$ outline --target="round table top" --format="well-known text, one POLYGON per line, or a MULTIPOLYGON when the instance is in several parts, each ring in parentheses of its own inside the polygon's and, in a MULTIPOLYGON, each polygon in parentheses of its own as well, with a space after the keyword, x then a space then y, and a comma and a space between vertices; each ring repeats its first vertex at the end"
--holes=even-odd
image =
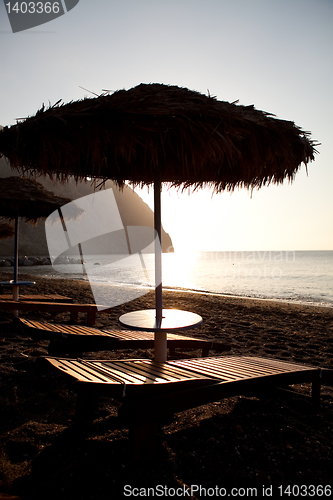
POLYGON ((148 309, 144 310, 134 311, 123 315, 118 319, 122 326, 135 330, 150 331, 175 331, 193 328, 199 326, 202 322, 202 318, 200 315, 190 312, 174 309, 162 309, 162 322, 160 326, 156 322, 156 309, 148 309))

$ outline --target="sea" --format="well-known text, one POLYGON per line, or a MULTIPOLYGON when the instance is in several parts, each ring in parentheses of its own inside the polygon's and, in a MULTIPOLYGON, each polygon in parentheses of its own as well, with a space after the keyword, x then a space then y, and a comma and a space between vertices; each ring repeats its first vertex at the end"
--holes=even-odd
MULTIPOLYGON (((231 251, 177 252, 164 253, 162 259, 162 284, 165 289, 189 291, 200 293, 224 295, 272 300, 327 307, 333 307, 333 251, 231 251)), ((91 282, 96 304, 106 303, 111 306, 126 302, 144 294, 154 288, 155 278, 154 254, 136 254, 131 256, 125 255, 91 255, 84 258, 84 266, 78 263, 43 266, 31 266, 23 271, 38 276, 57 278, 77 279, 91 282)))

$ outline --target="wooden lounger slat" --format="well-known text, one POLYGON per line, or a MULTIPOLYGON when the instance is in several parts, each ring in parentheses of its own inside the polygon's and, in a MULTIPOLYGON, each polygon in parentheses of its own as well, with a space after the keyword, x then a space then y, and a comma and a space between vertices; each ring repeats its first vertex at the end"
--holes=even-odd
MULTIPOLYGON (((117 338, 120 340, 137 340, 138 336, 138 332, 123 331, 119 331, 118 333, 117 331, 117 338)), ((143 340, 153 340, 154 338, 154 333, 148 332, 140 332, 140 338, 143 340)), ((113 330, 104 330, 103 333, 108 334, 113 334, 113 330)))
MULTIPOLYGON (((274 372, 278 373, 281 369, 286 370, 288 369, 293 370, 295 365, 282 362, 277 362, 274 360, 270 363, 261 358, 242 357, 242 366, 244 373, 246 370, 249 376, 252 373, 257 373, 261 371, 264 375, 268 370, 270 374, 274 372)), ((180 364, 185 367, 187 366, 194 370, 198 369, 201 372, 207 371, 209 374, 214 368, 214 366, 218 373, 220 369, 219 358, 215 358, 215 365, 213 358, 206 360, 205 358, 201 359, 197 359, 172 361, 169 362, 180 364)), ((238 374, 240 369, 239 362, 232 357, 226 357, 223 366, 223 373, 226 369, 229 372, 238 374)))
POLYGON ((32 327, 39 329, 43 328, 42 327, 43 324, 44 326, 44 330, 47 331, 57 332, 61 332, 61 331, 57 325, 50 323, 46 323, 44 324, 40 322, 28 320, 29 319, 24 319, 20 318, 20 322, 24 324, 25 326, 32 327))
POLYGON ((120 371, 115 368, 110 372, 106 370, 102 365, 100 367, 98 363, 94 363, 92 367, 91 364, 88 360, 80 360, 80 363, 85 366, 87 370, 91 370, 90 373, 97 374, 97 378, 96 383, 100 374, 103 378, 105 377, 107 383, 114 382, 118 384, 125 385, 126 383, 137 382, 139 381, 133 377, 127 377, 120 371))
POLYGON ((164 364, 153 362, 149 360, 134 360, 130 368, 131 369, 141 369, 149 370, 149 373, 167 381, 168 380, 182 380, 192 378, 202 378, 202 375, 187 369, 185 370, 179 367, 175 366, 171 366, 166 363, 164 364))
MULTIPOLYGON (((244 358, 242 368, 243 373, 247 376, 251 376, 252 372, 256 376, 261 373, 263 376, 267 374, 271 375, 280 373, 281 369, 285 372, 296 370, 292 365, 288 364, 278 364, 274 363, 270 364, 263 362, 258 358, 254 360, 250 358, 244 358)), ((230 368, 231 369, 236 371, 239 370, 239 366, 234 367, 231 363, 230 368)))
POLYGON ((70 362, 66 360, 59 365, 59 368, 64 370, 71 376, 79 376, 80 380, 99 381, 109 382, 113 380, 109 377, 104 376, 106 375, 101 376, 97 371, 84 365, 81 360, 74 360, 70 362))
MULTIPOLYGON (((209 366, 198 366, 197 363, 194 367, 193 364, 189 364, 188 366, 190 369, 199 371, 203 374, 207 376, 218 378, 228 378, 228 380, 235 380, 239 378, 240 374, 240 368, 237 370, 225 365, 221 368, 214 366, 215 365, 209 366)), ((242 373, 244 377, 246 376, 248 377, 255 376, 258 374, 254 371, 245 371, 243 366, 242 368, 242 373)), ((184 368, 186 365, 184 363, 184 368)))
POLYGON ((187 360, 183 360, 182 365, 183 369, 187 367, 195 371, 199 371, 207 376, 216 377, 214 378, 228 377, 229 380, 236 379, 239 375, 239 370, 233 370, 232 367, 227 364, 222 366, 223 368, 214 365, 214 362, 201 364, 193 363, 190 360, 187 364, 187 360))
MULTIPOLYGON (((139 335, 141 340, 154 340, 154 332, 144 332, 133 331, 121 330, 116 332, 118 340, 137 340, 139 335)), ((171 340, 191 340, 198 341, 198 339, 194 337, 187 336, 170 333, 168 333, 168 338, 171 340)), ((112 330, 103 329, 101 334, 112 335, 116 331, 112 330)))
POLYGON ((91 370, 87 367, 83 365, 78 361, 74 360, 58 359, 53 359, 51 362, 52 365, 58 369, 64 372, 71 377, 75 378, 79 381, 99 381, 110 382, 110 377, 103 376, 97 375, 95 370, 91 370))
MULTIPOLYGON (((280 363, 274 362, 270 363, 260 358, 242 358, 241 362, 237 359, 230 357, 226 357, 222 367, 218 358, 215 360, 211 358, 207 361, 207 358, 188 360, 182 360, 180 365, 184 368, 188 367, 188 368, 206 375, 214 376, 217 378, 222 377, 235 380, 240 378, 240 376, 247 378, 277 374, 283 370, 283 372, 294 371, 296 366, 281 362, 280 363)), ((174 363, 172 360, 170 363, 174 363)))
MULTIPOLYGON (((243 363, 241 367, 239 366, 233 366, 232 362, 223 366, 222 373, 227 373, 231 376, 235 376, 234 377, 239 379, 240 371, 241 369, 242 376, 247 377, 262 375, 266 375, 267 373, 271 373, 271 370, 266 370, 262 367, 254 366, 251 367, 243 363)), ((217 367, 212 365, 211 370, 218 375, 221 370, 217 367)), ((196 367, 201 370, 201 365, 200 367, 196 367)))
POLYGON ((152 383, 154 382, 153 378, 150 374, 146 372, 132 369, 124 363, 121 365, 114 363, 112 367, 109 368, 107 363, 96 363, 96 365, 101 367, 106 374, 114 374, 122 380, 122 383, 135 383, 133 384, 142 383, 152 383))
MULTIPOLYGON (((294 371, 295 368, 295 363, 291 363, 286 361, 274 360, 276 359, 269 360, 264 358, 252 357, 246 357, 246 359, 247 363, 251 364, 252 363, 256 364, 256 363, 260 362, 263 367, 266 366, 270 368, 271 369, 275 369, 278 371, 282 367, 286 370, 294 371)), ((299 370, 308 370, 309 366, 300 365, 296 364, 297 365, 299 370)))
MULTIPOLYGON (((163 373, 171 372, 173 374, 179 373, 179 377, 184 377, 184 374, 187 374, 188 376, 192 376, 196 378, 202 377, 202 374, 192 370, 187 367, 184 368, 178 364, 166 362, 168 363, 154 363, 154 365, 158 371, 163 371, 163 373)), ((134 360, 134 364, 142 364, 151 365, 152 363, 151 361, 146 359, 141 359, 143 360, 134 360)))
POLYGON ((121 361, 114 361, 110 362, 106 361, 93 361, 95 362, 86 361, 85 365, 90 367, 93 370, 96 366, 106 374, 115 374, 117 377, 122 378, 124 383, 132 382, 136 383, 139 381, 142 383, 156 383, 173 381, 194 378, 198 379, 203 377, 199 374, 188 370, 184 370, 176 366, 170 366, 166 364, 157 363, 149 360, 123 360, 121 361))
POLYGON ((40 322, 38 321, 20 318, 20 323, 27 327, 36 329, 38 331, 50 332, 74 334, 78 335, 82 334, 83 335, 92 334, 92 332, 100 332, 96 328, 80 325, 68 325, 64 324, 60 325, 53 323, 40 322))

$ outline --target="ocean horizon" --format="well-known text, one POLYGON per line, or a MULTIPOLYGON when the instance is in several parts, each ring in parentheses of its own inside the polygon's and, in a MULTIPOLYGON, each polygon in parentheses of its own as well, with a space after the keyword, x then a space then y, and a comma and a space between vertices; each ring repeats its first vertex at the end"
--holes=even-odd
MULTIPOLYGON (((331 251, 221 251, 183 252, 164 253, 162 260, 162 280, 164 288, 204 293, 209 293, 260 299, 265 299, 328 307, 333 307, 333 250, 331 251)), ((123 302, 144 294, 154 287, 154 254, 148 254, 131 256, 125 255, 96 255, 84 256, 85 264, 65 264, 24 267, 20 267, 20 272, 45 277, 87 280, 102 283, 105 289, 106 296, 116 295, 123 297, 123 302)))

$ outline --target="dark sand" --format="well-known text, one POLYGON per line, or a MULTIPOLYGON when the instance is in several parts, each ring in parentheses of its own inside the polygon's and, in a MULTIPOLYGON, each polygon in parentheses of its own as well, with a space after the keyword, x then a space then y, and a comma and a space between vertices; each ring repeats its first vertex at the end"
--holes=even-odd
MULTIPOLYGON (((235 397, 177 414, 172 422, 165 426, 160 436, 157 456, 152 464, 131 465, 128 429, 116 429, 116 404, 104 398, 100 403, 98 415, 88 433, 82 435, 74 432, 72 424, 76 398, 58 374, 50 371, 40 371, 35 359, 47 353, 47 342, 34 342, 13 324, 11 314, 1 311, 0 328, 1 423, 0 446, 0 498, 5 494, 34 499, 116 499, 129 497, 130 488, 147 488, 133 491, 139 497, 168 498, 159 494, 165 487, 179 489, 178 494, 191 485, 206 488, 206 498, 216 498, 208 488, 226 488, 228 494, 232 488, 244 488, 239 495, 245 497, 246 488, 256 488, 257 498, 262 496, 263 486, 272 488, 274 498, 281 498, 279 486, 297 485, 293 496, 301 485, 331 485, 333 474, 332 456, 333 440, 333 387, 323 386, 320 408, 300 398, 285 399, 281 396, 270 399, 235 397), (154 496, 151 489, 157 485, 161 486, 154 496)), ((190 331, 190 335, 229 342, 233 345, 231 353, 264 356, 333 369, 333 309, 219 296, 165 291, 163 307, 174 307, 199 313, 204 319, 202 328, 190 331)), ((34 278, 37 287, 29 287, 29 293, 58 293, 73 297, 76 302, 93 302, 89 284, 77 281, 34 278)), ((111 315, 98 314, 96 326, 118 328, 118 315, 132 310, 153 307, 153 296, 149 295, 115 308, 111 315)), ((150 350, 93 353, 86 356, 100 358, 153 357, 150 350)), ((58 322, 69 322, 69 313, 55 315, 22 312, 23 317, 58 322)), ((295 387, 301 394, 310 393, 307 384, 295 387)), ((0 280, 10 279, 12 274, 1 272, 0 280)), ((203 489, 201 495, 197 492, 193 498, 205 498, 203 489)), ((176 497, 175 490, 169 489, 167 495, 176 497)), ((33 278, 20 273, 21 280, 33 278)), ((327 488, 323 498, 329 497, 327 488)), ((85 315, 79 321, 85 324, 85 315)), ((190 354, 199 357, 199 351, 190 354)))

